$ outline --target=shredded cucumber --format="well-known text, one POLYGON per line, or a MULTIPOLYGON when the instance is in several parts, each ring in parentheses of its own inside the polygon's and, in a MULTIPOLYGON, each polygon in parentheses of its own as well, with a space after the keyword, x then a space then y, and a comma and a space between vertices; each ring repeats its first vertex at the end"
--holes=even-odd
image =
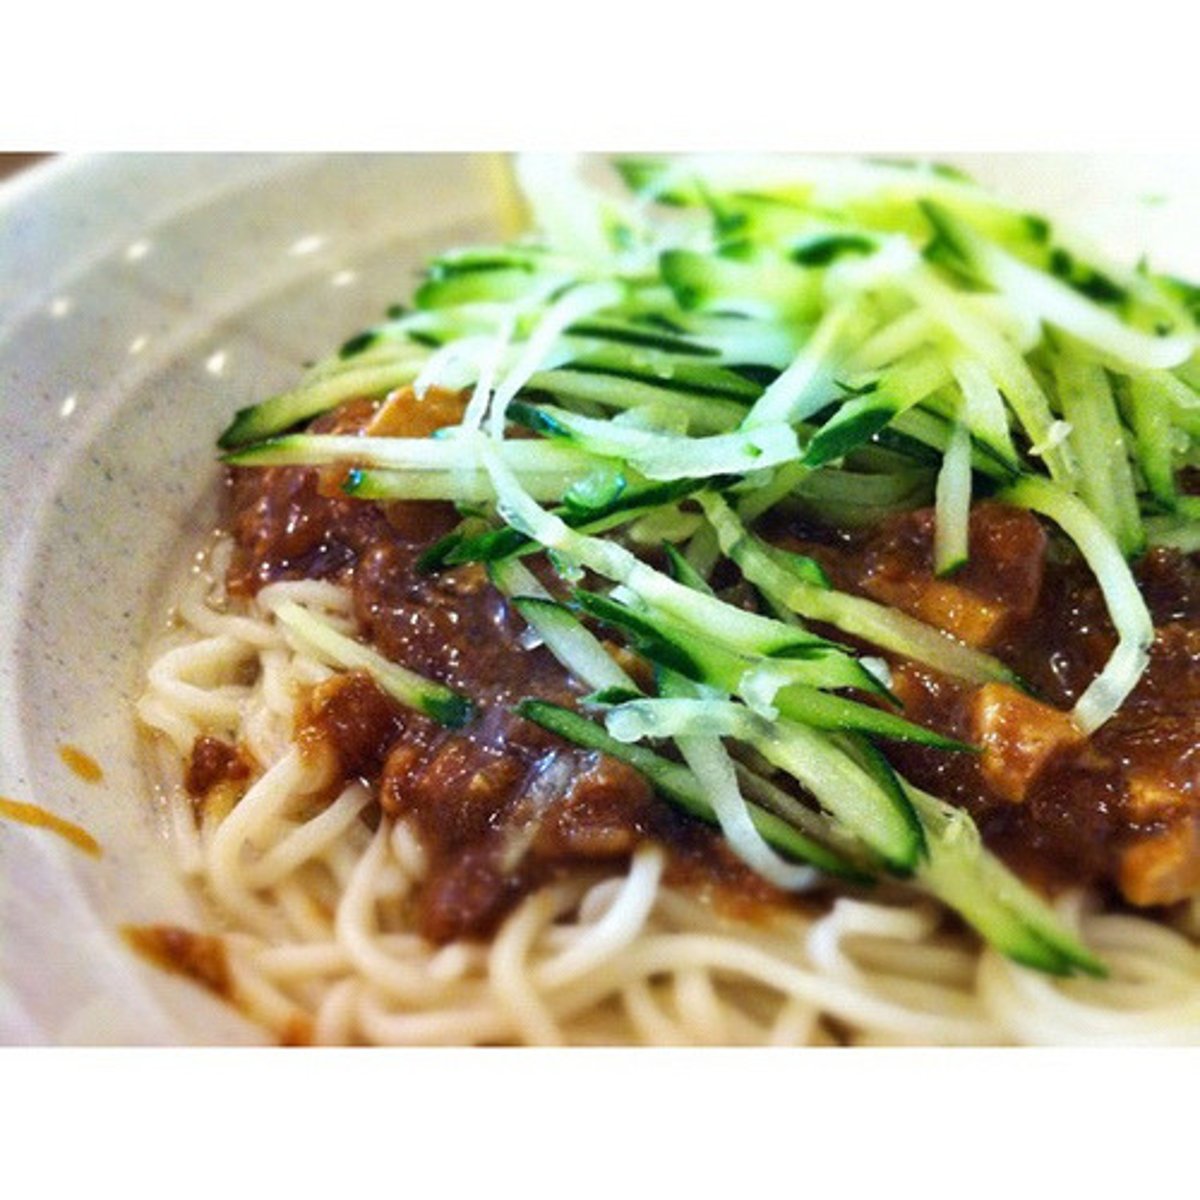
POLYGON ((743 706, 719 700, 662 699, 629 702, 611 710, 605 719, 610 733, 621 742, 680 736, 728 736, 747 743, 773 764, 791 775, 814 796, 826 810, 900 874, 913 870, 923 850, 923 839, 915 813, 907 801, 880 787, 874 778, 818 732, 788 721, 768 722, 743 706))
POLYGON ((1144 544, 1143 525, 1132 468, 1127 452, 1125 436, 1109 376, 1100 365, 1065 349, 1055 358, 1054 373, 1058 397, 1080 467, 1080 496, 1112 534, 1126 557, 1137 553, 1144 544))
POLYGON ((566 608, 555 601, 532 573, 512 557, 489 564, 489 576, 500 591, 511 599, 520 614, 538 634, 545 645, 571 674, 596 691, 615 688, 635 692, 639 690, 633 679, 623 670, 595 636, 588 631, 566 608))
POLYGON ((968 541, 971 495, 971 442, 969 429, 964 422, 956 422, 938 478, 935 497, 934 571, 940 576, 949 575, 966 564, 969 553, 968 541))
MULTIPOLYGON (((643 746, 617 741, 601 726, 570 710, 541 701, 524 701, 517 709, 520 715, 581 746, 602 751, 629 764, 642 773, 661 795, 686 812, 706 822, 716 823, 716 815, 706 785, 686 766, 660 756, 643 746)), ((862 872, 833 849, 779 816, 751 802, 747 804, 750 819, 758 833, 775 849, 798 861, 810 863, 827 874, 862 881, 866 879, 862 872)), ((810 823, 821 831, 820 819, 810 823)))
POLYGON ((474 707, 467 698, 447 687, 429 680, 401 665, 390 661, 368 646, 339 632, 322 619, 294 602, 288 601, 275 608, 275 617, 308 649, 327 664, 346 670, 366 671, 382 689, 402 704, 418 710, 442 724, 453 728, 464 725, 473 717, 474 707))
POLYGON ((684 437, 636 429, 573 414, 557 407, 522 405, 522 422, 549 437, 566 441, 598 457, 619 458, 648 479, 667 480, 741 474, 751 470, 762 470, 799 458, 799 447, 794 430, 787 424, 762 425, 733 433, 706 437, 684 437))
MULTIPOLYGON (((522 158, 519 172, 539 231, 508 244, 450 250, 431 260, 413 301, 308 370, 296 387, 239 412, 219 440, 230 467, 344 467, 343 494, 363 502, 434 500, 459 504, 462 523, 419 556, 425 572, 478 561, 542 643, 581 684, 616 704, 608 718, 620 738, 672 738, 683 763, 614 737, 584 716, 532 699, 520 711, 571 741, 623 757, 684 812, 720 827, 740 855, 777 884, 807 886, 813 869, 843 875, 888 869, 951 906, 1005 954, 1050 973, 1100 969, 1048 909, 983 849, 969 818, 894 776, 871 739, 908 738, 963 749, 887 708, 887 667, 811 630, 807 622, 970 683, 1019 682, 1003 663, 895 609, 837 590, 814 562, 769 544, 769 523, 793 519, 852 530, 932 503, 935 571, 946 576, 969 560, 971 504, 984 495, 1033 510, 1055 525, 1095 572, 1118 634, 1117 648, 1072 713, 1086 733, 1108 721, 1139 681, 1155 631, 1128 564, 1147 545, 1200 548, 1200 507, 1179 474, 1200 464, 1200 288, 1088 255, 1043 219, 1006 204, 954 171, 934 164, 745 156, 635 157, 617 164, 634 198, 595 189, 560 159, 522 158), (376 401, 401 387, 460 389, 469 399, 461 426, 424 439, 313 434, 305 424, 351 399, 376 401), (599 624, 657 669, 659 695, 644 695, 596 634, 599 624), (555 601, 518 559, 544 553, 566 581, 555 601), (745 765, 754 757, 793 781, 788 791, 745 765), (794 786, 815 796, 821 813, 796 797, 794 786)), ((469 704, 296 609, 279 619, 328 664, 368 671, 397 698, 450 724, 469 718, 469 704)))
POLYGON ((761 543, 748 534, 727 504, 718 497, 704 496, 700 500, 725 553, 737 564, 749 579, 783 606, 807 618, 831 623, 848 634, 865 639, 878 646, 928 664, 955 676, 976 682, 1001 681, 1014 682, 1015 675, 999 661, 899 611, 856 596, 817 586, 782 568, 761 543))
POLYGON ((1113 715, 1136 685, 1148 659, 1155 632, 1148 609, 1116 541, 1090 509, 1079 499, 1047 481, 1030 476, 1002 492, 1000 497, 1048 516, 1069 535, 1094 573, 1107 602, 1109 612, 1118 633, 1118 646, 1106 665, 1079 698, 1073 710, 1074 719, 1083 731, 1090 734, 1113 715))

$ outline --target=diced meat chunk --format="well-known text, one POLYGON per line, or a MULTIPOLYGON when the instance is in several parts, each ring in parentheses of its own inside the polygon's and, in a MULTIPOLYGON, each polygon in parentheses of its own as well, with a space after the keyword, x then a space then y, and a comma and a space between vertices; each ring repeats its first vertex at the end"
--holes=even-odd
POLYGON ((1153 770, 1135 771, 1129 772, 1126 778, 1127 785, 1126 804, 1130 816, 1138 820, 1152 819, 1155 815, 1174 808, 1179 804, 1181 797, 1172 780, 1153 770))
POLYGON ((933 541, 936 515, 929 508, 910 513, 888 523, 866 548, 867 563, 859 585, 865 593, 939 628, 976 648, 993 647, 1014 625, 1034 612, 1042 584, 1046 535, 1036 517, 1025 511, 986 501, 974 507, 970 523, 970 559, 952 578, 938 578, 933 571, 933 541))
POLYGON ((1097 742, 1117 758, 1124 770, 1127 783, 1127 806, 1130 817, 1139 822, 1161 819, 1164 812, 1200 802, 1200 717, 1190 714, 1130 713, 1115 722, 1113 730, 1104 730, 1097 742))
POLYGON ((1120 864, 1119 883, 1122 892, 1129 901, 1138 906, 1167 905, 1185 900, 1200 890, 1200 820, 1193 814, 1171 824, 1164 830, 1139 839, 1125 851, 1120 864))
POLYGON ((978 689, 971 700, 971 727, 973 739, 982 749, 981 767, 986 782, 998 796, 1015 803, 1022 803, 1036 778, 1056 756, 1080 746, 1086 738, 1068 715, 1039 702, 1007 685, 990 683, 978 689))
POLYGON ((905 609, 921 620, 956 637, 971 647, 982 648, 995 644, 1011 611, 999 602, 982 597, 955 583, 939 579, 917 581, 908 580, 902 586, 904 595, 891 586, 874 588, 875 595, 896 607, 905 609))
POLYGON ((344 777, 373 776, 379 772, 390 747, 410 724, 429 724, 424 718, 403 709, 385 693, 362 671, 333 677, 314 688, 298 720, 298 739, 302 749, 310 751, 320 747, 336 754, 339 773, 344 777))
POLYGON ((375 413, 365 431, 370 436, 393 437, 426 437, 440 429, 461 423, 466 401, 464 393, 431 386, 418 395, 412 387, 404 387, 391 393, 375 413))

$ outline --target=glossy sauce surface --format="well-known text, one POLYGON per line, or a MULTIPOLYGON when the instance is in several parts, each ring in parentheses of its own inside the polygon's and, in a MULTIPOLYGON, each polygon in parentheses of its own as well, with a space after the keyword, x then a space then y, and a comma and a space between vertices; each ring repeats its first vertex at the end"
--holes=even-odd
POLYGON ((982 756, 954 754, 904 743, 887 747, 890 760, 909 780, 971 812, 988 844, 1025 876, 1051 889, 1077 883, 1113 887, 1134 904, 1172 903, 1200 890, 1200 565, 1174 550, 1152 549, 1135 564, 1135 574, 1157 629, 1149 666, 1124 706, 1088 740, 1073 734, 1061 719, 1105 664, 1117 641, 1102 595, 1087 566, 1056 542, 1030 513, 983 501, 972 513, 970 564, 948 580, 935 579, 932 569, 932 512, 907 513, 863 534, 836 536, 806 528, 774 528, 777 539, 820 560, 838 587, 888 603, 949 629, 1013 667, 1036 704, 994 688, 991 694, 913 663, 893 660, 894 685, 909 718, 983 747, 982 756))
MULTIPOLYGON (((786 898, 740 863, 711 828, 677 814, 629 767, 605 755, 577 748, 514 714, 513 706, 530 696, 573 707, 582 692, 548 651, 523 642, 524 623, 477 565, 426 576, 416 569, 419 553, 458 523, 452 506, 433 503, 364 504, 330 493, 330 479, 306 467, 232 471, 228 486, 229 524, 238 546, 228 580, 232 592, 248 596, 273 579, 324 578, 350 587, 361 636, 389 658, 470 696, 481 714, 464 730, 450 731, 392 701, 363 674, 347 674, 315 689, 301 717, 300 741, 321 741, 335 749, 343 776, 366 778, 377 790, 384 811, 411 820, 428 854, 429 872, 418 898, 418 924, 423 934, 437 941, 489 933, 522 896, 564 871, 625 862, 639 843, 649 837, 669 849, 668 877, 703 891, 747 916, 759 905, 788 903, 786 898)), ((358 431, 376 415, 372 406, 350 405, 323 422, 324 430, 358 431)), ((444 405, 443 419, 459 419, 444 405)))
MULTIPOLYGON (((568 745, 511 713, 525 696, 573 705, 580 690, 546 650, 522 643, 522 623, 476 565, 428 576, 416 568, 421 551, 453 528, 458 517, 450 505, 431 503, 366 504, 340 495, 338 473, 281 467, 231 472, 228 521, 238 547, 228 579, 232 592, 249 595, 274 578, 324 578, 350 587, 361 635, 389 658, 464 692, 479 704, 482 715, 467 729, 451 733, 387 700, 365 677, 348 677, 314 694, 301 735, 337 746, 344 774, 369 779, 386 811, 414 821, 432 864, 419 904, 422 930, 438 940, 488 931, 526 891, 567 868, 622 860, 647 836, 670 847, 673 876, 751 904, 785 902, 782 896, 735 860, 712 830, 677 815, 629 767, 568 745)), ((771 540, 820 560, 837 587, 901 609, 997 656, 1014 669, 1027 691, 994 684, 981 689, 892 656, 893 685, 908 718, 983 748, 977 756, 888 743, 890 760, 914 783, 969 810, 988 844, 1026 877, 1050 890, 1072 884, 1100 885, 1139 905, 1173 903, 1200 888, 1200 566, 1174 551, 1151 551, 1136 568, 1157 628, 1150 667, 1123 709, 1089 740, 1079 735, 1065 714, 1110 655, 1116 639, 1100 592, 1088 569, 1032 514, 985 500, 972 511, 969 563, 948 579, 932 574, 932 510, 902 514, 869 531, 848 534, 775 519, 760 531, 771 540)), ((317 431, 362 432, 382 420, 376 405, 352 403, 315 423, 317 431)), ((419 435, 458 419, 459 406, 444 399, 418 417, 419 435)), ((383 413, 389 432, 404 433, 404 411, 394 403, 383 413)))

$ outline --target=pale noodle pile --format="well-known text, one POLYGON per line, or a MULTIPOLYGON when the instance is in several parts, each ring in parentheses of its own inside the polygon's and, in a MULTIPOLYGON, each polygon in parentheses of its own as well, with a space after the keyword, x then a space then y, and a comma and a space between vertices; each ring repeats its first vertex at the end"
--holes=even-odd
POLYGON ((627 873, 592 872, 546 888, 521 902, 492 941, 432 945, 406 927, 406 901, 423 876, 423 851, 406 825, 382 818, 375 832, 361 818, 374 798, 355 781, 328 804, 330 766, 303 758, 290 740, 298 697, 331 672, 290 645, 270 613, 288 598, 351 630, 349 593, 325 582, 271 584, 249 607, 229 602, 221 583, 231 546, 223 540, 189 586, 168 642, 153 661, 137 713, 152 731, 180 867, 210 901, 228 953, 236 1004, 281 1037, 301 1035, 319 1044, 811 1044, 1200 1043, 1200 904, 1180 913, 1175 928, 1126 914, 1104 913, 1078 894, 1059 904, 1064 918, 1110 966, 1111 978, 1059 980, 1019 967, 950 927, 935 904, 920 898, 873 902, 841 897, 819 918, 783 911, 768 924, 737 923, 690 894, 662 886, 663 853, 649 844, 634 856, 627 873), (198 830, 181 770, 196 737, 205 732, 241 742, 266 769, 225 817, 209 813, 198 830))

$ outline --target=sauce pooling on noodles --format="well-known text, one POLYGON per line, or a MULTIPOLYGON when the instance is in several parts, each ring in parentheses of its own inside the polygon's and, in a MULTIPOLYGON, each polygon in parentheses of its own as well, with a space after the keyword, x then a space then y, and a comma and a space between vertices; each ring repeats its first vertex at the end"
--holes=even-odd
MULTIPOLYGON (((476 564, 428 576, 416 567, 421 552, 453 528, 458 518, 451 505, 428 502, 368 504, 338 494, 339 472, 302 467, 231 470, 228 523, 237 544, 227 586, 243 597, 278 579, 324 579, 349 588, 361 636, 390 659, 465 693, 481 713, 465 730, 448 731, 390 699, 362 673, 339 676, 314 690, 301 719, 300 742, 334 749, 342 779, 368 779, 386 815, 412 820, 432 863, 418 901, 417 928, 435 942, 490 933, 522 896, 572 869, 623 862, 648 838, 670 848, 668 878, 701 886, 750 912, 756 903, 795 903, 740 863, 714 831, 669 809, 635 770, 604 755, 572 746, 511 712, 527 696, 573 707, 582 690, 544 648, 527 644, 523 624, 476 564)), ((1115 641, 1100 591, 1082 563, 1059 556, 1040 521, 1030 512, 984 501, 972 510, 972 560, 951 579, 934 577, 931 510, 918 510, 853 533, 776 515, 762 531, 772 542, 817 558, 841 589, 890 604, 1004 659, 1030 687, 1030 695, 1006 684, 969 685, 892 655, 892 684, 909 720, 983 748, 976 756, 907 743, 887 744, 887 754, 908 779, 970 811, 988 843, 1024 875, 1051 889, 1078 884, 1106 887, 1138 905, 1173 903, 1200 888, 1200 792, 1195 731, 1200 720, 1200 574, 1193 559, 1160 549, 1143 558, 1138 574, 1159 628, 1148 672, 1124 709, 1088 740, 1078 733, 1064 712, 1102 667, 1115 641)), ((414 435, 460 419, 461 399, 433 390, 422 403, 407 393, 414 435)), ((376 419, 379 405, 357 400, 318 420, 322 432, 361 433, 376 419)), ((225 761, 224 776, 237 756, 197 744, 190 771, 225 761)))
MULTIPOLYGON (((580 749, 514 714, 511 708, 528 696, 573 706, 583 691, 544 647, 527 645, 522 622, 477 564, 432 576, 417 571, 418 556, 458 521, 452 506, 433 503, 364 504, 338 497, 315 469, 284 467, 230 472, 228 521, 238 547, 226 581, 232 594, 245 596, 278 579, 330 579, 350 589, 362 636, 387 657, 465 694, 479 705, 481 715, 466 729, 451 732, 391 700, 362 672, 339 676, 313 691, 298 729, 300 744, 333 748, 342 779, 366 778, 376 790, 384 813, 412 819, 431 860, 422 891, 416 920, 422 934, 437 942, 489 934, 520 898, 569 870, 627 863, 636 845, 649 838, 671 849, 667 878, 709 891, 727 910, 750 916, 758 905, 797 903, 739 862, 716 832, 671 810, 634 769, 601 753, 580 749)), ((352 402, 320 422, 324 430, 360 430, 376 414, 375 404, 352 402)), ((195 775, 214 754, 211 740, 193 750, 189 772, 195 775)), ((444 420, 457 420, 462 402, 441 395, 436 410, 444 420)))
POLYGON ((217 439, 229 472, 225 532, 185 593, 137 711, 159 733, 167 806, 181 866, 216 904, 238 1005, 282 1035, 310 1026, 315 1042, 821 1042, 835 1026, 851 1041, 967 1043, 1195 1037, 1200 909, 1200 665, 1197 290, 1180 280, 1077 258, 1064 231, 928 164, 649 161, 618 162, 630 199, 533 169, 527 180, 536 229, 502 246, 453 248, 431 260, 411 302, 309 369, 295 387, 240 410, 217 439))
POLYGON ((949 581, 933 577, 931 510, 920 510, 853 535, 809 528, 774 531, 786 545, 819 559, 838 587, 895 605, 998 655, 1029 687, 1029 696, 1003 685, 973 687, 911 662, 893 662, 893 685, 910 719, 982 747, 977 757, 898 742, 889 747, 888 756, 906 778, 970 812, 988 843, 1023 874, 1053 891, 1071 885, 1105 885, 1136 905, 1174 904, 1200 890, 1200 570, 1195 557, 1161 547, 1147 551, 1134 568, 1157 631, 1146 673, 1120 710, 1088 739, 1079 735, 1065 715, 1110 656, 1117 640, 1093 575, 1076 558, 1059 556, 1032 513, 984 501, 972 511, 972 560, 949 581))

